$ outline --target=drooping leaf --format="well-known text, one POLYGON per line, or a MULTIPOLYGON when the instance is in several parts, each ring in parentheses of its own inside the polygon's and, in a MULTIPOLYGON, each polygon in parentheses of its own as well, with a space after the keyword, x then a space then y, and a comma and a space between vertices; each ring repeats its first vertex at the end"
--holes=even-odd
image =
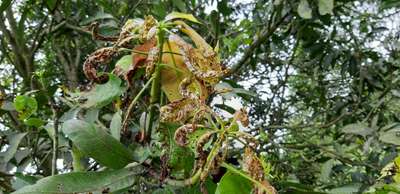
POLYGON ((110 126, 110 131, 111 135, 119 141, 120 139, 121 126, 122 120, 122 111, 120 110, 115 113, 114 114, 111 121, 110 126))
POLYGON ((331 14, 332 16, 333 12, 334 4, 334 0, 318 0, 318 10, 321 16, 322 15, 331 14))
POLYGON ((80 151, 94 159, 102 165, 112 168, 117 169, 121 168, 133 161, 132 152, 123 145, 113 137, 106 132, 102 129, 95 127, 94 125, 81 120, 72 119, 65 122, 62 128, 64 133, 68 136, 80 151))
POLYGON ((297 11, 300 17, 304 18, 305 19, 311 19, 312 17, 312 9, 311 9, 309 4, 307 0, 301 0, 298 6, 297 11))
POLYGON ((188 14, 177 12, 172 12, 165 17, 165 21, 167 21, 175 19, 185 19, 196 23, 200 23, 192 14, 188 14))
POLYGON ((247 179, 240 176, 229 171, 228 172, 224 174, 224 175, 218 184, 216 190, 216 194, 237 194, 240 190, 240 193, 247 194, 251 193, 252 187, 252 183, 247 179))
POLYGON ((124 188, 128 187, 134 184, 139 174, 144 172, 142 166, 136 166, 117 170, 112 170, 96 172, 75 172, 53 176, 47 177, 39 180, 36 184, 29 186, 24 187, 21 189, 12 193, 14 194, 66 194, 75 193, 98 192, 106 191, 111 192, 117 191, 124 188))
POLYGON ((85 103, 84 102, 83 107, 88 108, 92 107, 101 108, 107 105, 113 101, 116 98, 121 95, 124 89, 121 85, 122 81, 119 78, 112 74, 109 74, 109 79, 107 83, 103 84, 96 85, 91 91, 81 94, 83 98, 87 99, 85 103))
POLYGON ((12 134, 8 136, 9 145, 8 149, 4 152, 1 152, 0 155, 0 163, 8 163, 14 156, 22 139, 24 138, 27 133, 15 133, 17 134, 12 134))

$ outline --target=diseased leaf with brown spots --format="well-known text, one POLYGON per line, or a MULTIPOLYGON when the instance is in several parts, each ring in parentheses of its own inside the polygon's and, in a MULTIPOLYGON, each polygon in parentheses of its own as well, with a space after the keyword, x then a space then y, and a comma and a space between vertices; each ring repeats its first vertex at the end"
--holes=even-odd
POLYGON ((255 154, 251 148, 247 147, 246 148, 243 157, 243 170, 248 173, 251 177, 257 181, 259 181, 263 186, 264 187, 260 187, 255 184, 254 187, 254 192, 252 193, 261 194, 275 194, 277 193, 276 189, 272 186, 270 184, 266 178, 265 180, 265 176, 263 167, 260 160, 255 154))

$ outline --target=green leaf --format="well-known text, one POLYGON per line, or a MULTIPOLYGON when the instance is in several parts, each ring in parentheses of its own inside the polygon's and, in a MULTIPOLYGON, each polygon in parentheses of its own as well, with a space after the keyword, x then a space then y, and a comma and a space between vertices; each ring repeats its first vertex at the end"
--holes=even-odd
POLYGON ((325 183, 329 183, 330 179, 330 175, 333 167, 334 165, 334 159, 331 159, 327 161, 322 165, 321 172, 319 179, 320 181, 325 183))
POLYGON ((68 136, 80 151, 94 159, 102 165, 112 168, 117 169, 121 168, 125 166, 129 163, 133 161, 132 153, 127 148, 114 138, 103 130, 98 128, 93 125, 81 120, 72 119, 65 122, 62 128, 64 133, 68 136))
POLYGON ((121 126, 122 120, 122 112, 123 111, 119 110, 113 115, 110 125, 110 132, 113 137, 119 141, 120 139, 121 126))
POLYGON ((234 114, 236 111, 235 109, 230 106, 229 106, 225 104, 215 104, 214 106, 221 109, 226 111, 230 113, 230 114, 234 114))
POLYGON ((347 133, 355 134, 360 135, 364 137, 373 133, 374 131, 374 130, 370 128, 364 123, 354 123, 352 124, 346 125, 342 130, 342 132, 347 133))
POLYGON ((2 0, 0 7, 0 12, 2 13, 4 11, 11 5, 12 1, 13 0, 2 0))
POLYGON ((144 162, 150 155, 151 154, 151 150, 150 150, 149 146, 145 146, 138 144, 133 144, 131 145, 130 146, 131 150, 133 150, 133 156, 134 160, 140 163, 144 162))
POLYGON ((400 7, 400 1, 396 0, 383 0, 381 1, 380 10, 394 8, 400 7))
POLYGON ((115 66, 115 69, 118 75, 124 75, 128 72, 130 67, 131 67, 132 63, 132 55, 126 55, 122 57, 117 61, 117 62, 115 66))
POLYGON ((360 188, 362 185, 359 183, 353 183, 355 184, 350 184, 340 187, 332 189, 327 193, 336 194, 349 194, 358 193, 360 188))
POLYGON ((121 95, 125 88, 121 87, 122 80, 112 74, 109 74, 109 79, 107 83, 103 84, 97 85, 90 91, 82 94, 82 97, 87 99, 87 100, 83 105, 83 107, 87 108, 94 107, 101 108, 107 105, 113 101, 115 99, 121 95))
POLYGON ((57 4, 57 0, 46 0, 46 3, 48 7, 50 10, 54 10, 54 8, 55 8, 57 4))
POLYGON ((252 187, 252 183, 247 179, 243 177, 228 171, 228 172, 224 174, 217 186, 216 190, 216 194, 237 194, 240 190, 240 193, 247 194, 251 193, 252 187))
POLYGON ((173 12, 169 14, 165 17, 165 21, 167 21, 175 19, 184 19, 197 23, 201 24, 200 23, 192 14, 188 14, 177 12, 173 12))
POLYGON ((101 12, 97 12, 95 16, 90 17, 86 19, 81 22, 80 21, 80 25, 87 25, 93 22, 98 20, 111 19, 115 19, 113 15, 107 13, 101 12))
POLYGON ((21 189, 23 187, 34 184, 39 180, 39 177, 27 175, 25 175, 19 172, 16 172, 15 174, 15 178, 12 182, 12 187, 16 190, 21 189))
MULTIPOLYGON (((164 124, 165 129, 164 132, 166 132, 165 137, 169 147, 168 150, 168 164, 174 171, 178 171, 183 170, 185 174, 189 174, 193 168, 194 162, 194 154, 190 148, 186 147, 182 147, 176 144, 174 137, 175 131, 180 126, 175 124, 171 124, 167 123, 169 124, 164 124)), ((193 142, 190 139, 191 136, 196 134, 189 134, 189 145, 192 145, 193 142)), ((197 129, 194 133, 201 131, 201 129, 197 129)))
POLYGON ((299 15, 299 16, 305 19, 311 19, 312 17, 312 9, 311 9, 307 0, 301 0, 298 6, 297 11, 299 15))
POLYGON ((46 123, 42 120, 38 118, 29 118, 24 121, 25 125, 35 127, 37 128, 45 124, 46 123))
POLYGON ((106 190, 109 192, 113 192, 130 186, 134 184, 139 174, 145 172, 141 166, 136 166, 134 167, 126 168, 118 170, 114 170, 95 172, 75 172, 53 176, 47 177, 39 180, 36 184, 29 186, 24 187, 21 189, 12 193, 14 194, 65 194, 76 193, 97 192, 101 192, 106 190))
POLYGON ((16 110, 19 114, 20 119, 25 119, 29 117, 33 114, 36 113, 38 106, 37 101, 32 97, 21 95, 16 97, 14 101, 14 106, 16 110))
POLYGON ((331 14, 332 16, 333 12, 334 4, 334 0, 318 0, 318 10, 321 16, 322 15, 331 14))
POLYGON ((178 8, 181 12, 186 12, 186 10, 185 1, 179 0, 172 0, 173 5, 178 8))
POLYGON ((400 145, 400 128, 395 128, 388 131, 380 133, 379 140, 385 143, 393 144, 396 145, 400 145))
POLYGON ((0 163, 8 163, 14 156, 22 139, 24 138, 27 133, 15 133, 17 134, 12 134, 7 137, 8 141, 9 141, 9 145, 8 149, 4 152, 1 152, 0 155, 0 163))

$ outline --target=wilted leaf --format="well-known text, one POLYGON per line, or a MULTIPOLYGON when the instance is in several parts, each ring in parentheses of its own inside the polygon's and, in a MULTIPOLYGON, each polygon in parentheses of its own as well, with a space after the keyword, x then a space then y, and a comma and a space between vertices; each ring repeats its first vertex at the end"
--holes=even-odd
POLYGON ((102 165, 112 168, 116 169, 121 168, 133 161, 133 157, 131 152, 123 145, 113 137, 105 132, 103 129, 98 128, 93 125, 81 120, 72 119, 65 122, 63 126, 63 131, 74 144, 77 148, 85 154, 93 158, 102 165))
POLYGON ((334 2, 334 0, 318 0, 318 10, 320 14, 320 15, 333 14, 334 2))
POLYGON ((87 100, 83 105, 83 107, 88 108, 92 107, 101 108, 107 105, 113 101, 113 100, 121 95, 124 89, 121 85, 122 81, 119 78, 112 74, 109 74, 109 79, 107 83, 103 84, 99 84, 94 87, 91 91, 82 94, 82 97, 87 99, 87 100))
POLYGON ((300 16, 301 17, 305 19, 311 19, 312 17, 312 9, 311 9, 307 0, 301 0, 298 6, 297 11, 300 16))
POLYGON ((124 188, 128 187, 134 184, 139 174, 145 172, 141 166, 137 166, 116 170, 112 170, 96 172, 75 172, 53 176, 47 177, 39 180, 36 184, 29 186, 24 187, 12 194, 65 194, 75 193, 98 192, 106 191, 111 192, 117 191, 124 188))
POLYGON ((188 14, 177 12, 173 12, 169 14, 165 17, 165 21, 167 21, 175 19, 185 19, 193 22, 200 23, 192 14, 188 14))

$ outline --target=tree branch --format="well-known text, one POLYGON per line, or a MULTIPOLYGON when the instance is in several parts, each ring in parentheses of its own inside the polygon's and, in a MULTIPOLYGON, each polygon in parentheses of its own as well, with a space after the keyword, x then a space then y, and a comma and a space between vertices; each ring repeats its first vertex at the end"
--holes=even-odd
POLYGON ((255 39, 251 45, 244 51, 244 55, 238 60, 236 64, 234 64, 230 70, 225 76, 226 77, 227 77, 235 73, 250 59, 253 54, 254 50, 256 49, 270 37, 278 28, 285 20, 287 18, 291 15, 288 12, 287 14, 280 19, 280 20, 270 27, 266 27, 261 30, 261 35, 255 38, 255 39))

